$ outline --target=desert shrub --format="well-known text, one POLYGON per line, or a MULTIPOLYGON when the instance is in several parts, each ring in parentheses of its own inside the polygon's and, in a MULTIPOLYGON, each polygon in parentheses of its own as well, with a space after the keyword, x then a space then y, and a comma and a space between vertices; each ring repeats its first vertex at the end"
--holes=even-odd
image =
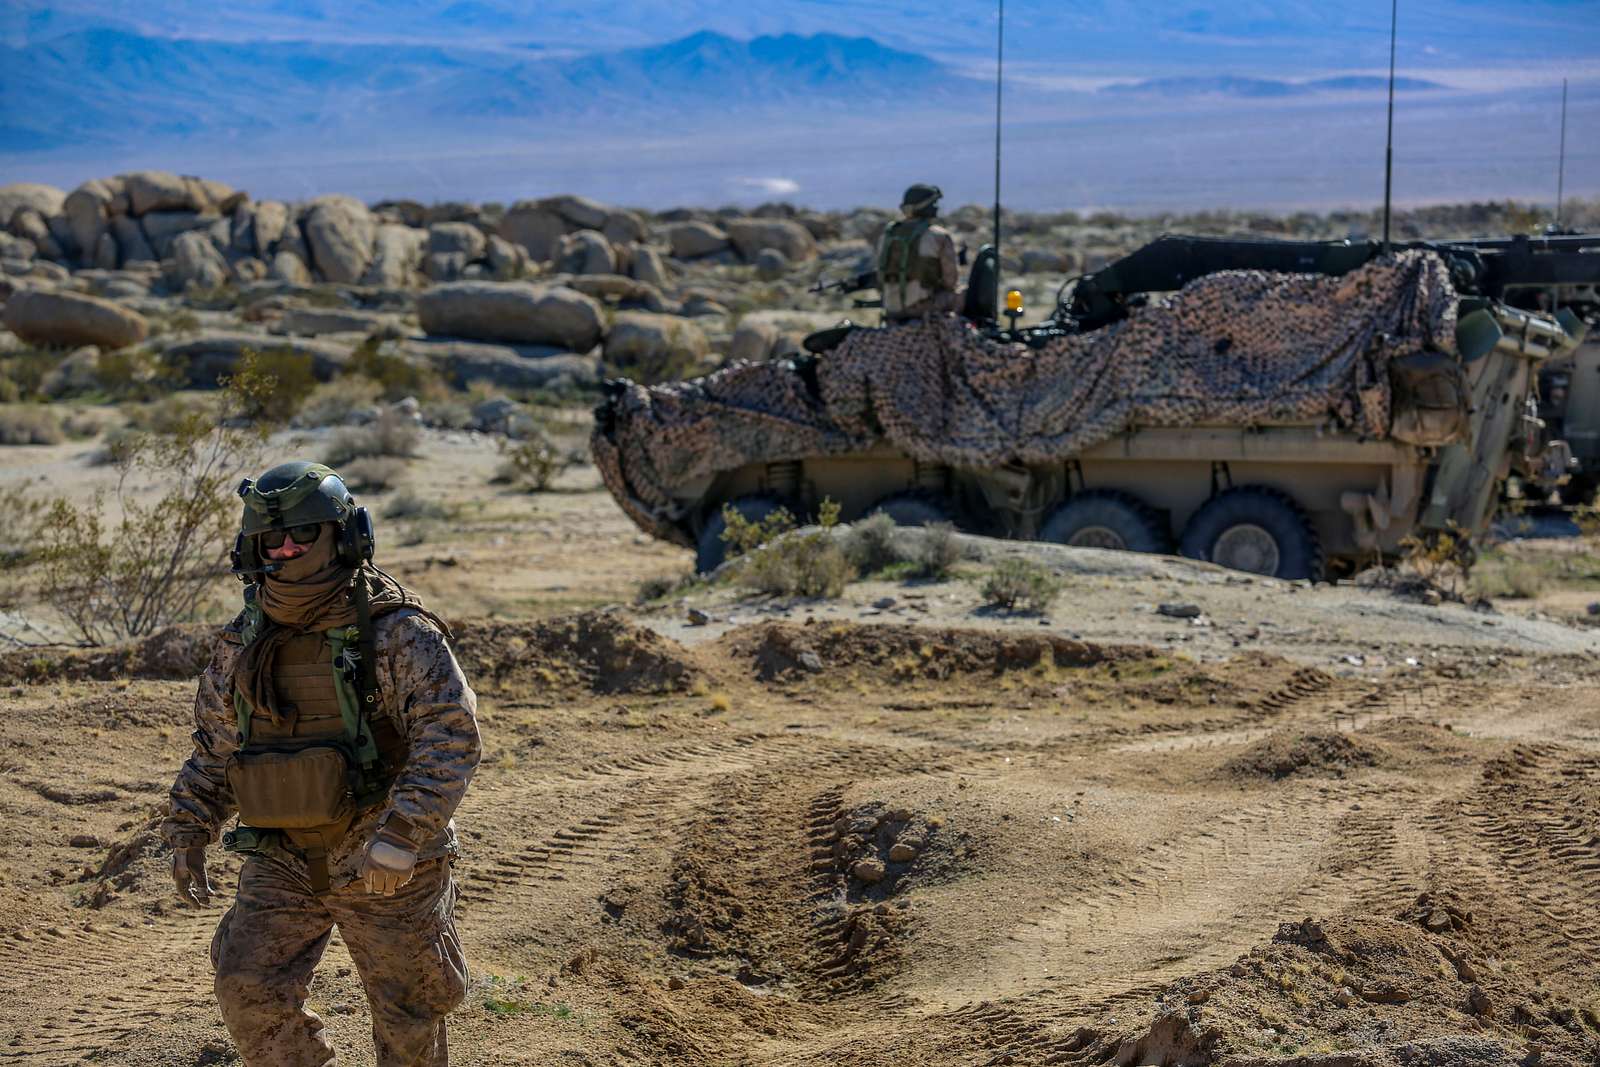
POLYGON ((932 579, 941 580, 948 577, 955 566, 962 558, 962 549, 956 540, 954 524, 947 522, 936 522, 924 527, 914 560, 918 567, 919 576, 932 579))
POLYGON ((403 490, 395 495, 382 512, 384 517, 393 520, 447 520, 454 516, 455 510, 445 503, 434 498, 422 495, 413 490, 403 490))
POLYGON ((734 580, 745 587, 769 594, 823 598, 838 597, 856 572, 832 531, 838 522, 839 505, 826 499, 820 507, 817 530, 795 530, 793 517, 782 508, 758 522, 750 523, 729 506, 723 510, 727 527, 723 534, 731 553, 743 558, 734 571, 734 580))
POLYGON ((449 395, 422 405, 421 412, 425 423, 432 426, 453 430, 462 430, 471 427, 473 423, 472 404, 458 395, 449 395))
POLYGON ((406 461, 393 457, 366 457, 353 461, 342 468, 340 473, 347 486, 354 492, 384 492, 397 487, 405 475, 406 461))
POLYGON ((292 417, 317 386, 311 354, 297 353, 289 349, 268 349, 254 355, 253 362, 257 372, 273 379, 276 385, 266 394, 250 399, 253 406, 242 412, 246 417, 255 421, 280 424, 292 417))
POLYGON ((1032 561, 1020 559, 1006 559, 996 564, 983 578, 980 590, 986 604, 1008 611, 1022 610, 1035 613, 1045 612, 1059 595, 1062 587, 1060 579, 1046 567, 1032 561))
POLYGON ((418 455, 420 432, 414 420, 401 412, 389 411, 370 423, 362 426, 344 427, 335 432, 326 449, 324 459, 329 465, 338 468, 356 459, 367 457, 392 457, 409 458, 418 455))
POLYGON ((233 310, 240 305, 241 295, 237 286, 229 282, 223 282, 211 287, 189 286, 184 293, 184 301, 190 305, 204 310, 219 311, 233 310))
POLYGON ((302 298, 308 306, 327 309, 341 309, 350 307, 351 303, 346 297, 342 290, 332 286, 316 286, 302 294, 302 298))
POLYGON ((346 367, 346 373, 363 376, 378 384, 382 398, 392 402, 409 396, 422 399, 446 396, 447 390, 440 376, 429 366, 412 362, 400 356, 382 350, 381 342, 369 338, 354 350, 346 367))
POLYGON ((354 375, 345 375, 328 382, 317 384, 299 408, 299 422, 304 425, 314 427, 343 425, 351 421, 352 415, 370 409, 378 403, 381 393, 381 386, 370 378, 354 375))
POLYGON ((853 524, 844 538, 843 551, 853 566, 862 574, 873 574, 901 561, 894 544, 895 522, 889 515, 880 512, 869 516, 853 524))
POLYGON ((150 350, 141 348, 126 348, 102 353, 95 364, 95 378, 100 390, 113 399, 121 401, 147 401, 169 394, 181 386, 179 376, 150 350))
POLYGON ((58 413, 52 408, 34 404, 7 405, 0 409, 0 445, 49 445, 62 443, 67 436, 58 413))
MULTIPOLYGON (((35 552, 37 529, 44 507, 43 501, 31 494, 27 485, 0 488, 0 571, 27 561, 35 552)), ((7 606, 0 597, 0 610, 7 606)))
POLYGON ((62 495, 47 503, 37 530, 38 598, 56 608, 82 643, 93 645, 147 635, 165 626, 198 618, 213 584, 223 575, 238 516, 234 484, 240 469, 253 465, 265 438, 265 428, 247 418, 278 385, 248 356, 207 404, 177 406, 165 432, 142 432, 130 437, 116 455, 118 479, 114 490, 84 500, 62 495))
POLYGON ((539 492, 548 489, 556 476, 569 465, 568 460, 545 435, 535 430, 532 435, 520 440, 498 439, 497 444, 502 459, 490 481, 495 484, 504 484, 529 492, 539 492))
POLYGON ((1486 559, 1473 568, 1469 583, 1469 591, 1476 596, 1495 598, 1535 599, 1549 586, 1550 575, 1533 562, 1513 559, 1486 559))
POLYGON ((1473 551, 1468 540, 1453 526, 1447 531, 1427 531, 1402 539, 1397 569, 1399 573, 1397 585, 1406 589, 1431 589, 1450 599, 1459 599, 1473 558, 1473 551))
POLYGON ((64 351, 41 348, 24 348, 0 354, 0 403, 14 403, 38 398, 43 378, 63 360, 64 351))

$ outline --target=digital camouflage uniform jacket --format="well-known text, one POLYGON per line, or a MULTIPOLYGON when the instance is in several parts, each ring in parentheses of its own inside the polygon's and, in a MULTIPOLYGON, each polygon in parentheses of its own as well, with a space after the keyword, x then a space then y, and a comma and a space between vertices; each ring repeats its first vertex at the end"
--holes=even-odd
MULTIPOLYGON (((340 844, 329 853, 330 882, 335 888, 355 880, 365 849, 378 825, 393 812, 405 822, 390 821, 390 829, 408 825, 421 862, 457 851, 452 816, 480 759, 480 742, 475 717, 476 698, 441 632, 423 616, 402 608, 374 620, 380 704, 409 745, 409 755, 384 803, 360 811, 340 844)), ((216 842, 223 825, 237 810, 224 773, 227 758, 238 749, 238 725, 227 679, 242 648, 239 632, 242 615, 222 631, 200 681, 195 706, 194 748, 171 789, 169 814, 162 826, 162 837, 175 848, 216 842)), ((306 865, 297 854, 281 846, 266 846, 262 853, 304 874, 306 865)))

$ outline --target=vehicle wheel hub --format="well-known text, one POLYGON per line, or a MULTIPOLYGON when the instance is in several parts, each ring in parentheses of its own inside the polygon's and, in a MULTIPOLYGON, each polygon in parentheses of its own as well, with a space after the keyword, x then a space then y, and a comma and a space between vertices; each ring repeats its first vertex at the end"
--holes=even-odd
POLYGON ((1124 538, 1110 527, 1094 525, 1081 528, 1068 539, 1067 544, 1071 546, 1119 550, 1126 550, 1127 544, 1124 538))
POLYGON ((1280 551, 1276 540, 1265 528, 1252 524, 1240 524, 1225 530, 1216 540, 1212 555, 1212 562, 1236 570, 1265 575, 1275 575, 1280 565, 1280 551))

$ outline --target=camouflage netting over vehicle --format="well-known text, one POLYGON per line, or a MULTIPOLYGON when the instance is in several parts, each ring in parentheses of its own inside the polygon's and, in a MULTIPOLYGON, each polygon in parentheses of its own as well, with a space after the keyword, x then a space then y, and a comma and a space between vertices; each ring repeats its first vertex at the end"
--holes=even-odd
POLYGON ((1163 302, 1137 310, 1126 320, 1091 333, 1051 338, 1039 347, 990 339, 961 317, 945 316, 888 328, 858 330, 816 362, 814 382, 792 362, 738 364, 700 379, 647 388, 627 383, 593 433, 592 451, 607 486, 630 517, 648 534, 680 543, 694 543, 674 491, 740 465, 855 452, 886 441, 918 461, 964 468, 1057 462, 1134 427, 1239 426, 1326 418, 1362 437, 1382 440, 1391 434, 1390 362, 1427 350, 1455 356, 1457 297, 1443 262, 1430 251, 1405 251, 1338 277, 1239 270, 1207 275, 1163 302))

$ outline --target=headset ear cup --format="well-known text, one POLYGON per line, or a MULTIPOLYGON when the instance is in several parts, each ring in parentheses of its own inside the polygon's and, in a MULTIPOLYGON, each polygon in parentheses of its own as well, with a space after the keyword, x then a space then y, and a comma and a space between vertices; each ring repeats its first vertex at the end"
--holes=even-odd
POLYGON ((375 539, 375 533, 369 511, 363 507, 359 507, 356 511, 351 525, 356 532, 357 546, 360 561, 369 561, 374 557, 376 544, 375 539))

